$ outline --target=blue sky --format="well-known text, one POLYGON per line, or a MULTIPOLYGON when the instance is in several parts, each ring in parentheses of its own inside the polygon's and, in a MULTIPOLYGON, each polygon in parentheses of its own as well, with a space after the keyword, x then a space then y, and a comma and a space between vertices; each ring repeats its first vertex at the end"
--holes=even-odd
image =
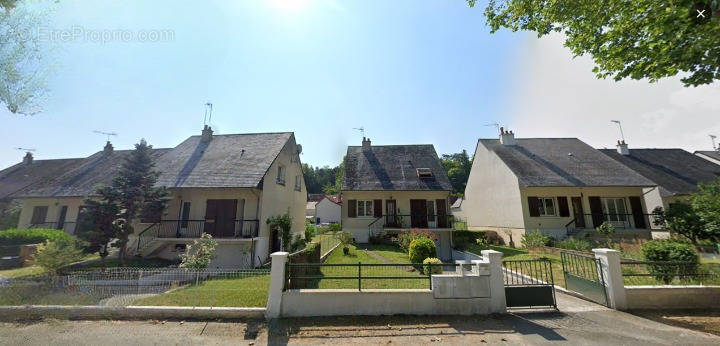
POLYGON ((18 162, 23 154, 13 147, 36 147, 38 159, 85 156, 102 148, 105 138, 92 130, 114 131, 120 135, 112 140, 117 148, 129 148, 142 137, 157 147, 170 147, 201 130, 206 100, 214 104, 213 124, 218 133, 294 131, 304 150, 302 161, 314 165, 338 165, 348 145, 360 145, 361 134, 352 128, 363 126, 374 144, 434 143, 439 154, 474 148, 477 137, 494 135, 494 129, 482 125, 502 118, 508 92, 507 75, 512 73, 520 36, 507 33, 490 35, 483 18, 482 9, 469 9, 464 1, 336 1, 330 0, 248 1, 97 1, 61 0, 48 15, 53 31, 82 31, 84 36, 104 31, 123 30, 136 36, 142 32, 158 31, 171 32, 172 38, 158 42, 122 41, 102 42, 86 37, 52 41, 52 56, 56 66, 48 82, 50 93, 42 113, 29 117, 1 113, 4 131, 0 144, 0 167, 18 162))

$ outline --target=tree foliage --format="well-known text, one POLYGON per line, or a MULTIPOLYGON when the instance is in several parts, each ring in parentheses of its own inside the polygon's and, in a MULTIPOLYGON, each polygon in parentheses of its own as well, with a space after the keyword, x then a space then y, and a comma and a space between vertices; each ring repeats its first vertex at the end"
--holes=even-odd
POLYGON ((292 227, 292 218, 288 213, 284 213, 286 214, 273 216, 268 218, 266 222, 270 229, 279 229, 281 237, 282 245, 282 249, 286 251, 290 250, 292 237, 291 231, 292 227))
POLYGON ((306 184, 308 193, 318 194, 321 193, 327 193, 326 190, 331 190, 331 194, 336 194, 334 187, 336 183, 337 177, 340 170, 340 166, 332 167, 327 166, 319 167, 314 167, 307 164, 303 164, 302 169, 306 184))
POLYGON ((472 162, 466 150, 462 150, 460 153, 446 154, 442 154, 441 162, 447 174, 453 189, 452 193, 459 195, 463 195, 465 190, 466 185, 469 178, 472 162))
POLYGON ((118 202, 118 194, 116 190, 109 187, 100 187, 97 192, 101 198, 97 199, 85 199, 85 206, 81 212, 82 214, 81 221, 77 228, 77 236, 81 239, 88 243, 86 251, 91 253, 96 252, 100 255, 102 267, 105 267, 105 259, 109 254, 109 244, 120 231, 120 224, 118 220, 120 213, 120 208, 118 202))
POLYGON ((194 240, 192 245, 188 246, 187 251, 183 254, 180 255, 182 261, 180 266, 184 268, 200 270, 201 269, 206 269, 215 257, 215 253, 218 242, 213 239, 211 235, 203 232, 200 239, 194 240))
POLYGON ((691 241, 696 246, 700 240, 705 240, 720 241, 720 179, 711 183, 699 184, 698 191, 690 195, 687 201, 678 201, 670 204, 666 211, 659 207, 652 211, 655 217, 654 224, 659 226, 663 226, 671 231, 675 232, 691 241))
MULTIPOLYGON (((493 33, 504 27, 513 31, 522 30, 534 31, 541 37, 553 32, 561 32, 565 38, 565 44, 575 56, 590 55, 595 63, 594 71, 598 78, 613 77, 616 81, 628 78, 654 81, 679 74, 683 77, 682 82, 687 86, 707 85, 720 78, 720 5, 718 0, 587 0, 565 1, 529 0, 490 0, 485 10, 486 20, 493 33), (698 20, 694 7, 698 4, 711 5, 712 19, 703 23, 698 20)), ((476 4, 477 0, 467 0, 471 7, 476 4)))
POLYGON ((66 238, 58 238, 52 241, 47 241, 43 244, 39 245, 36 253, 32 257, 33 263, 41 267, 51 274, 57 274, 60 269, 66 266, 82 259, 83 255, 83 244, 73 237, 66 238))

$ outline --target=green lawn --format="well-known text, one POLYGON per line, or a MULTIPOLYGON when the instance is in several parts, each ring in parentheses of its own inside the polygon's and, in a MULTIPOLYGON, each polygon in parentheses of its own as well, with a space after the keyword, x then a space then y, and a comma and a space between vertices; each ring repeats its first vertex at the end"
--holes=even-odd
MULTIPOLYGON (((4 270, 0 270, 0 277, 7 278, 21 278, 40 275, 45 273, 45 270, 39 266, 31 265, 30 266, 4 270)), ((125 267, 150 268, 159 268, 166 267, 172 264, 172 262, 167 260, 152 258, 154 259, 148 259, 133 257, 127 257, 125 267)), ((92 269, 100 268, 101 266, 98 254, 89 254, 82 260, 71 265, 67 270, 92 269)), ((105 265, 109 268, 120 267, 120 264, 118 258, 108 258, 105 265)))
POLYGON ((137 300, 132 305, 139 306, 202 306, 225 307, 265 307, 267 304, 270 276, 266 275, 250 276, 242 278, 206 280, 198 285, 192 285, 176 289, 169 292, 137 300))
MULTIPOLYGON (((42 267, 34 265, 29 266, 4 270, 0 270, 0 277, 7 278, 20 278, 39 275, 46 273, 42 267)), ((97 260, 100 258, 97 254, 89 254, 84 258, 80 261, 73 264, 72 266, 85 262, 97 260)))
POLYGON ((395 263, 404 264, 410 263, 410 260, 408 254, 398 246, 386 244, 376 244, 374 245, 369 245, 368 250, 373 252, 395 263))

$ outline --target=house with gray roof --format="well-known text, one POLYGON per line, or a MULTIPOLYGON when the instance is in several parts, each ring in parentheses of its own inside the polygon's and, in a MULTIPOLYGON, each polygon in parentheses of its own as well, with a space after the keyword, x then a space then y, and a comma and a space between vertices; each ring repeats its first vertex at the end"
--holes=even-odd
MULTIPOLYGON (((152 220, 134 220, 136 233, 131 236, 129 251, 147 257, 175 258, 203 233, 211 234, 219 243, 217 257, 211 266, 221 268, 258 265, 267 259, 270 253, 281 249, 280 236, 277 231, 269 229, 265 221, 270 217, 289 213, 293 219, 292 232, 303 232, 307 194, 299 158, 300 148, 292 132, 214 135, 212 129, 206 126, 200 135, 192 136, 173 148, 152 149, 151 154, 155 162, 155 170, 160 173, 157 184, 168 188, 171 199, 163 214, 152 220)), ((23 162, 0 171, 0 191, 8 197, 21 200, 23 204, 18 228, 40 227, 63 229, 72 234, 83 216, 84 199, 95 197, 98 186, 110 185, 131 150, 115 150, 109 142, 103 150, 85 158, 58 160, 34 160, 26 158, 23 162)))
POLYGON ((720 148, 717 149, 712 151, 696 151, 693 153, 699 157, 700 157, 716 164, 720 165, 720 148))
POLYGON ((618 145, 618 149, 600 149, 600 151, 657 184, 657 188, 645 192, 645 203, 650 211, 658 207, 665 209, 674 201, 685 199, 689 195, 697 191, 698 184, 711 182, 720 179, 720 166, 684 150, 675 148, 665 149, 650 148, 644 149, 629 149, 626 143, 622 142, 618 145))
POLYGON ((366 243, 371 235, 390 233, 413 229, 423 229, 439 232, 438 240, 449 252, 449 232, 453 229, 449 209, 449 199, 451 185, 433 145, 429 144, 411 145, 372 145, 370 138, 363 138, 362 146, 349 146, 345 157, 341 191, 343 230, 352 232, 357 242, 366 243))
POLYGON ((516 138, 513 132, 502 129, 498 139, 478 139, 472 167, 461 208, 470 229, 496 231, 507 242, 519 243, 524 233, 535 231, 560 239, 575 233, 592 229, 607 221, 624 231, 647 230, 651 224, 643 197, 644 189, 657 186, 654 182, 576 138, 516 138))

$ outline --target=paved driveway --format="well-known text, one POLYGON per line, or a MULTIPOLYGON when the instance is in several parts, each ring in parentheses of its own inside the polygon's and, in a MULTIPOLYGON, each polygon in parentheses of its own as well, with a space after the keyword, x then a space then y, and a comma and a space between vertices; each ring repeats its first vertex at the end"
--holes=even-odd
POLYGON ((531 345, 557 343, 572 345, 679 345, 720 345, 720 337, 662 324, 610 309, 558 292, 557 297, 561 312, 517 312, 502 316, 467 317, 462 316, 442 317, 419 317, 411 316, 312 318, 279 320, 268 325, 263 321, 215 321, 211 322, 151 321, 49 321, 26 323, 0 323, 0 345, 138 345, 231 344, 235 345, 334 344, 375 345, 379 344, 422 345, 432 344, 475 345, 486 343, 531 345))

